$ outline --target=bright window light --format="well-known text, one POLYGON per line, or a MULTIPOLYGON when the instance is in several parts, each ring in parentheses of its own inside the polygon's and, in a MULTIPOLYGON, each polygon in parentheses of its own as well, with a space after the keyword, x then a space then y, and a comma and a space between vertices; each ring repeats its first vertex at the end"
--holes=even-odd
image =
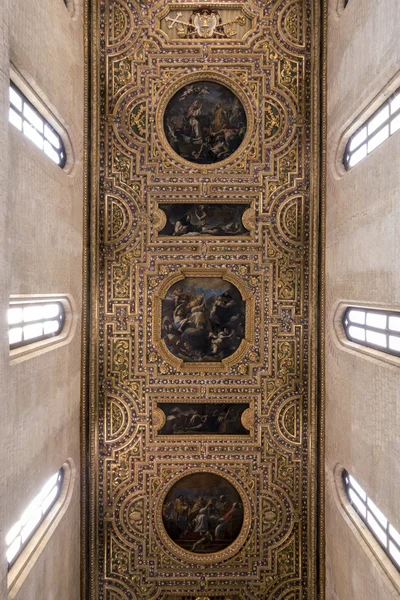
POLYGON ((351 337, 357 340, 364 341, 365 341, 365 330, 359 327, 350 326, 349 330, 351 337))
POLYGON ((34 107, 14 84, 10 82, 9 93, 10 101, 9 118, 9 122, 25 135, 28 138, 54 162, 63 168, 66 162, 66 155, 64 146, 60 135, 54 129, 40 114, 38 110, 34 107))
POLYGON ((391 541, 389 541, 389 554, 390 556, 396 564, 396 565, 400 570, 400 552, 398 546, 396 545, 391 541))
POLYGON ((59 335, 64 327, 65 321, 65 311, 61 302, 45 302, 41 301, 37 302, 33 301, 19 304, 12 302, 8 311, 9 337, 10 349, 17 348, 28 344, 59 335))
POLYGON ((363 325, 365 324, 365 319, 366 315, 365 311, 351 310, 350 310, 348 315, 349 319, 352 323, 355 323, 363 325))
POLYGON ((373 114, 349 139, 344 154, 343 163, 347 171, 351 169, 392 135, 400 128, 400 87, 383 105, 376 110, 373 114))
POLYGON ((349 340, 384 352, 400 356, 400 313, 394 311, 365 309, 360 307, 348 307, 344 314, 342 323, 346 335, 349 340))
POLYGON ((365 492, 361 487, 351 475, 349 475, 349 478, 351 485, 357 493, 360 498, 365 502, 367 500, 367 496, 365 492))
POLYGON ((5 539, 6 545, 6 557, 9 569, 13 564, 43 520, 57 500, 60 494, 63 478, 63 468, 62 468, 48 480, 39 493, 28 506, 23 513, 19 521, 12 526, 8 532, 5 539))
POLYGON ((385 108, 380 109, 373 118, 369 121, 368 128, 368 134, 371 134, 377 130, 379 126, 386 122, 389 117, 389 106, 387 105, 383 107, 385 108))
POLYGON ((342 475, 343 484, 348 498, 350 502, 363 522, 374 536, 397 569, 400 571, 400 535, 396 529, 390 524, 382 512, 370 498, 353 477, 344 469, 342 475))
POLYGON ((381 313, 369 312, 368 312, 366 316, 366 322, 367 326, 369 326, 381 329, 385 329, 387 324, 387 315, 381 313))

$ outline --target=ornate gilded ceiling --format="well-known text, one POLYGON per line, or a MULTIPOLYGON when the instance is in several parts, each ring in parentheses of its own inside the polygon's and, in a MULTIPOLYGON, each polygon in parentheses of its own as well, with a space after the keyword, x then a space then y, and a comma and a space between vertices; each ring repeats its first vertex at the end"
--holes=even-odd
POLYGON ((281 0, 207 3, 98 0, 90 8, 91 120, 91 358, 88 450, 90 458, 89 597, 98 600, 297 600, 316 597, 317 557, 315 312, 316 308, 316 221, 318 214, 318 51, 317 2, 310 0, 281 0))

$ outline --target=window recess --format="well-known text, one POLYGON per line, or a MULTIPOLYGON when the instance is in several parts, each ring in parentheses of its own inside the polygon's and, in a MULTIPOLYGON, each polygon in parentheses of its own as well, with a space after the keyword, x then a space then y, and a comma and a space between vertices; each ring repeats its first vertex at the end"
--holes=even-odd
POLYGON ((30 302, 10 302, 8 314, 9 334, 10 351, 20 347, 60 335, 64 327, 66 315, 63 303, 59 301, 32 301, 30 302))
POLYGON ((347 308, 344 313, 342 323, 347 339, 358 344, 378 350, 385 353, 400 356, 400 312, 385 310, 374 310, 353 306, 347 308))
POLYGON ((54 162, 64 169, 66 162, 66 154, 64 145, 60 135, 16 86, 10 81, 9 92, 10 101, 9 114, 9 122, 20 131, 54 162))
POLYGON ((9 570, 15 562, 56 502, 60 495, 64 476, 64 470, 62 467, 58 472, 51 476, 37 496, 32 501, 25 510, 18 521, 11 527, 6 536, 6 557, 9 570))
POLYGON ((392 135, 400 128, 400 87, 396 92, 381 105, 372 115, 349 139, 344 152, 343 163, 346 170, 349 170, 357 164, 392 135))
POLYGON ((342 475, 343 483, 346 493, 348 499, 358 515, 378 542, 399 572, 400 570, 400 533, 391 525, 383 514, 353 477, 344 469, 342 475))

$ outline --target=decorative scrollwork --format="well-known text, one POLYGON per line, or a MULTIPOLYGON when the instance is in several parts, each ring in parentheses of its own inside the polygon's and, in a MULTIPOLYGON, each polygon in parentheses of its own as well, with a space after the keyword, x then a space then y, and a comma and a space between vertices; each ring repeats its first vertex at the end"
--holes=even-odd
POLYGON ((316 502, 307 486, 317 471, 310 437, 316 430, 307 381, 312 344, 308 318, 313 309, 314 261, 310 239, 318 193, 310 191, 310 181, 317 182, 317 112, 316 34, 307 40, 318 0, 286 0, 207 3, 207 8, 177 1, 101 0, 93 3, 93 37, 91 56, 94 83, 99 82, 101 90, 93 89, 92 108, 98 131, 92 131, 92 224, 99 247, 93 248, 93 319, 99 329, 92 341, 96 360, 90 410, 90 448, 94 483, 91 503, 102 522, 90 522, 100 559, 90 554, 91 579, 98 577, 98 596, 107 600, 120 600, 129 597, 145 600, 291 600, 313 596, 317 556, 302 524, 316 522, 316 502), (201 493, 178 488, 163 505, 168 492, 189 474, 217 473, 239 491, 237 514, 243 515, 244 527, 224 548, 224 526, 216 531, 218 519, 230 525, 232 507, 218 488, 201 493), (207 551, 205 512, 213 522, 215 552, 207 551), (218 86, 224 86, 228 92, 208 102, 218 86), (178 496, 183 495, 180 514, 178 496))

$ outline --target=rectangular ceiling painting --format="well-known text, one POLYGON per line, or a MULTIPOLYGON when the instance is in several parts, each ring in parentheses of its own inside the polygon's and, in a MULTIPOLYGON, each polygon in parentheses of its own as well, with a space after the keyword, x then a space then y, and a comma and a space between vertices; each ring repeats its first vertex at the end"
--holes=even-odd
POLYGON ((90 75, 91 295, 89 437, 90 478, 84 496, 91 508, 88 526, 88 599, 103 600, 303 600, 317 597, 317 512, 315 326, 316 296, 316 226, 318 215, 318 3, 311 0, 282 0, 204 3, 133 0, 97 0, 87 6, 90 75))

